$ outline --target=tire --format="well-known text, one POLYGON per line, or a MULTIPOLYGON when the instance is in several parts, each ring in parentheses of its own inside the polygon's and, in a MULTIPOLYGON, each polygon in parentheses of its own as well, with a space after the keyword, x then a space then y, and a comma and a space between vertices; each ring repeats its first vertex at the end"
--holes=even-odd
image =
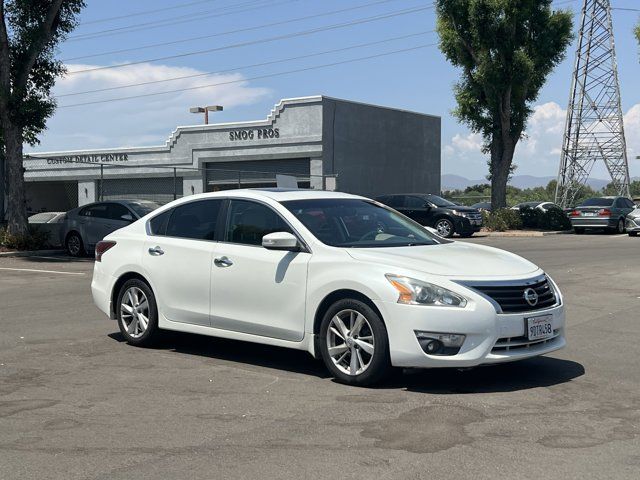
POLYGON ((624 234, 626 230, 625 224, 625 220, 621 218, 622 219, 619 219, 615 232, 617 234, 624 234))
POLYGON ((438 233, 441 237, 448 238, 452 237, 455 232, 455 228, 453 223, 449 218, 443 217, 436 220, 434 226, 438 233))
POLYGON ((65 242, 65 248, 68 254, 73 257, 80 257, 86 255, 86 250, 85 250, 83 241, 79 233, 75 232, 72 232, 67 235, 65 242))
POLYGON ((581 227, 575 227, 574 229, 574 233, 578 235, 584 234, 585 233, 585 229, 581 227))
POLYGON ((379 315, 367 304, 359 300, 346 298, 336 302, 325 312, 320 328, 318 343, 321 356, 327 368, 337 381, 350 385, 365 386, 375 384, 387 376, 391 370, 388 336, 385 325, 379 315), (360 324, 358 331, 353 334, 353 328, 356 323, 360 324), (341 328, 336 318, 340 319, 345 328, 341 328), (330 346, 336 353, 332 354, 329 350, 330 346))
POLYGON ((631 237, 636 237, 638 236, 638 232, 634 231, 632 232, 628 232, 628 235, 631 237))
POLYGON ((158 322, 157 305, 155 297, 150 287, 143 281, 139 279, 132 279, 125 282, 122 286, 118 294, 115 310, 116 316, 121 333, 129 344, 140 346, 150 346, 158 335, 158 322), (144 323, 143 318, 146 318, 146 327, 144 323), (143 301, 146 297, 146 303, 143 301))

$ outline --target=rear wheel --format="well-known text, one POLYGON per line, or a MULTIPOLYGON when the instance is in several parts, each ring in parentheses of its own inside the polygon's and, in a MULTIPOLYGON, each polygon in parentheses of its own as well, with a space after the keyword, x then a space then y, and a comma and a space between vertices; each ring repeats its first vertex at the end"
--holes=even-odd
POLYGON ((434 227, 438 233, 442 237, 448 238, 453 235, 455 230, 453 222, 447 218, 439 218, 435 223, 434 227))
POLYGON ((83 242, 81 236, 76 232, 71 232, 67 237, 65 241, 65 247, 68 254, 74 257, 79 257, 85 255, 85 251, 83 242))
POLYGON ((352 299, 344 299, 336 302, 328 309, 323 318, 320 329, 319 347, 322 358, 327 368, 336 379, 343 383, 362 386, 374 384, 382 379, 391 371, 387 330, 381 318, 370 306, 360 300, 352 299))
POLYGON ((128 343, 139 346, 143 346, 150 345, 157 335, 158 328, 157 323, 157 306, 154 294, 148 285, 140 279, 132 279, 125 282, 119 291, 116 307, 116 313, 120 330, 128 343))
POLYGON ((625 233, 625 223, 624 219, 619 219, 616 229, 616 233, 618 234, 622 234, 625 233))

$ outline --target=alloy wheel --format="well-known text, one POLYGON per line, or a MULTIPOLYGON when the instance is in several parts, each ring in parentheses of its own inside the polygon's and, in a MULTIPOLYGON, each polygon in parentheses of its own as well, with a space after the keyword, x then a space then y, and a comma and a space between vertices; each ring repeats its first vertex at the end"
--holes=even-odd
POLYGON ((79 255, 81 247, 81 241, 78 235, 73 234, 69 238, 67 242, 67 248, 70 254, 74 256, 75 256, 79 255))
POLYGON ((453 233, 452 230, 452 226, 451 222, 445 219, 441 219, 436 223, 435 227, 439 235, 443 237, 448 237, 453 233))
POLYGON ((374 353, 374 337, 372 327, 364 315, 356 310, 346 309, 339 312, 332 318, 327 331, 326 341, 329 355, 334 365, 343 373, 353 376, 359 375, 366 371, 372 361, 374 353))
POLYGON ((122 298, 120 309, 120 320, 127 333, 133 338, 140 338, 147 330, 149 323, 149 303, 146 295, 139 287, 130 287, 125 292, 122 298))

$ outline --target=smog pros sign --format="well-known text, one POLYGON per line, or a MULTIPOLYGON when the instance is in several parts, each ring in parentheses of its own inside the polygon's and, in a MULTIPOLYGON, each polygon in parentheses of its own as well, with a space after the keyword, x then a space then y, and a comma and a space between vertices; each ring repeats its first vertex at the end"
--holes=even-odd
POLYGON ((278 128, 264 128, 260 129, 245 129, 230 131, 229 134, 229 139, 232 141, 250 140, 259 139, 266 139, 279 138, 280 136, 278 128))

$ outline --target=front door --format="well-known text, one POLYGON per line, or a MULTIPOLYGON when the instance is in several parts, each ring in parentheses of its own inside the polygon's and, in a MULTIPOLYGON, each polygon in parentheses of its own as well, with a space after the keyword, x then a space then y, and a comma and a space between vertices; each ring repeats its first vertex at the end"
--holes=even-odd
POLYGON ((404 211, 403 213, 417 222, 424 226, 433 226, 433 209, 425 199, 417 196, 406 196, 405 199, 404 211))
POLYGON ((211 327, 292 341, 301 341, 304 335, 307 270, 310 254, 305 252, 291 252, 267 250, 261 246, 262 237, 269 233, 285 231, 293 233, 291 227, 271 207, 261 203, 247 200, 229 200, 227 211, 224 238, 216 246, 213 263, 211 315, 211 327))
POLYGON ((158 225, 151 219, 151 234, 148 238, 143 253, 143 266, 154 281, 154 287, 160 313, 173 322, 187 323, 206 326, 210 326, 210 293, 213 253, 215 249, 216 227, 223 200, 210 199, 193 201, 179 205, 167 213, 160 213, 158 225), (168 214, 166 221, 161 217, 168 214))

